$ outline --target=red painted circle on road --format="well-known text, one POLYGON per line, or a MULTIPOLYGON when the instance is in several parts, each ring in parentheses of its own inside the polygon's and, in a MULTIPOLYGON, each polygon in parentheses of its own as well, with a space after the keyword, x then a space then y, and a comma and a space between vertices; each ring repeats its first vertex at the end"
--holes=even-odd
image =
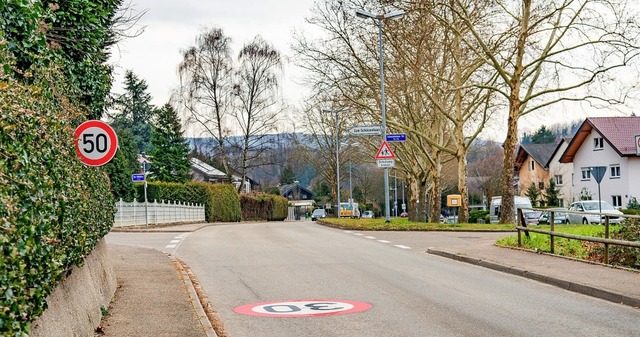
POLYGON ((304 317, 319 317, 360 312, 370 309, 372 305, 368 303, 362 302, 339 300, 292 300, 273 302, 264 302, 245 305, 237 307, 233 310, 238 314, 266 317, 281 317, 285 318, 304 317))

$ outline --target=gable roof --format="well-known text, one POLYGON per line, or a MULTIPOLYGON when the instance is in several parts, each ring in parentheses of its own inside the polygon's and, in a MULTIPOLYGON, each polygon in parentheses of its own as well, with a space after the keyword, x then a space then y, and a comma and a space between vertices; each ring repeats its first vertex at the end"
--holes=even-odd
POLYGON ((302 186, 297 182, 292 183, 294 184, 289 184, 280 186, 280 193, 283 197, 290 193, 294 190, 297 189, 304 192, 309 195, 313 197, 315 197, 315 193, 314 193, 310 190, 302 186))
POLYGON ((608 144, 622 157, 636 155, 635 148, 635 136, 640 134, 640 117, 634 116, 628 117, 597 117, 587 118, 579 128, 560 159, 560 163, 568 163, 572 162, 577 152, 593 129, 599 133, 608 144))
POLYGON ((223 179, 227 178, 227 175, 223 172, 204 162, 196 158, 191 158, 190 161, 192 169, 196 170, 200 172, 204 175, 208 177, 213 177, 223 179))
POLYGON ((549 162, 560 144, 560 142, 554 142, 556 143, 539 144, 535 144, 531 143, 527 144, 521 144, 516 155, 516 159, 515 164, 516 168, 521 167, 528 156, 529 156, 545 169, 548 168, 549 162))

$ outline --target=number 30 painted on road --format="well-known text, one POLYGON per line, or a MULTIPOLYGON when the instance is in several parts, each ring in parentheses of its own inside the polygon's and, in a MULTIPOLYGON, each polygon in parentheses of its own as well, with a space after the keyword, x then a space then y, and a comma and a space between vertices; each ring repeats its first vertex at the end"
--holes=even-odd
POLYGON ((118 145, 118 141, 116 133, 108 124, 98 120, 89 120, 77 127, 74 133, 75 150, 82 163, 89 166, 101 166, 109 162, 115 155, 118 145))

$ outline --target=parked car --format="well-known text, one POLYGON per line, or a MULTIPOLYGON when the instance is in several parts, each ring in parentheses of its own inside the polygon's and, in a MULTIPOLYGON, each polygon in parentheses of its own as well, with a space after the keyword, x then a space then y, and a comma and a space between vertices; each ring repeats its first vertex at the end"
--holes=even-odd
POLYGON ((311 218, 312 221, 315 221, 321 218, 325 218, 326 216, 326 210, 324 209, 318 208, 313 211, 311 218))
POLYGON ((364 211, 361 216, 361 218, 370 218, 368 219, 374 218, 374 212, 369 210, 370 211, 364 211))
POLYGON ((542 212, 538 211, 525 211, 527 212, 523 212, 524 220, 525 220, 525 224, 529 225, 530 224, 536 225, 539 221, 539 217, 541 216, 542 212))
MULTIPOLYGON (((601 212, 606 214, 623 215, 623 213, 613 207, 612 205, 605 201, 593 200, 582 200, 572 203, 569 208, 569 211, 582 212, 584 213, 568 213, 568 218, 570 223, 578 223, 587 224, 592 223, 597 224, 604 223, 606 216, 598 214, 601 212)), ((609 223, 617 224, 623 221, 623 217, 615 216, 611 216, 609 219, 609 223)))
POLYGON ((554 214, 554 224, 565 224, 569 223, 568 217, 567 213, 561 212, 567 210, 567 208, 552 208, 545 211, 541 213, 543 214, 540 215, 538 223, 541 224, 549 224, 550 214, 552 210, 554 214))
POLYGON ((400 215, 400 217, 408 217, 408 213, 406 212, 402 212, 400 215))

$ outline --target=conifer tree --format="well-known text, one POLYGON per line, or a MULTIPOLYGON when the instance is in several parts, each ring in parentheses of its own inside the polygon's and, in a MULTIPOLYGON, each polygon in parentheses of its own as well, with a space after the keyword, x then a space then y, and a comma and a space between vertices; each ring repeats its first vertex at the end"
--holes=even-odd
POLYGON ((190 163, 188 158, 189 148, 183 136, 180 121, 174 108, 170 104, 166 104, 160 109, 156 110, 156 118, 152 129, 151 140, 154 149, 151 153, 152 157, 151 179, 168 182, 176 182, 183 183, 189 180, 191 176, 190 169, 190 163))

